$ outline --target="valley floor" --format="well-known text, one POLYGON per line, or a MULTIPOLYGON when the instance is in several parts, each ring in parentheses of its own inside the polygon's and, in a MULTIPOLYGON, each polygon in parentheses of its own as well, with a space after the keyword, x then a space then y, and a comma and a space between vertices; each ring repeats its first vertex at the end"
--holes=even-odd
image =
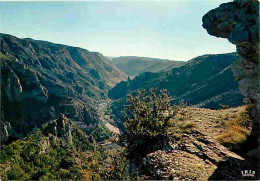
POLYGON ((99 119, 103 125, 104 124, 111 132, 118 134, 120 133, 120 130, 116 127, 112 124, 114 124, 114 120, 112 119, 111 118, 109 113, 108 112, 109 107, 108 109, 108 107, 111 101, 112 100, 105 100, 101 102, 98 105, 98 109, 97 109, 98 111, 99 119))

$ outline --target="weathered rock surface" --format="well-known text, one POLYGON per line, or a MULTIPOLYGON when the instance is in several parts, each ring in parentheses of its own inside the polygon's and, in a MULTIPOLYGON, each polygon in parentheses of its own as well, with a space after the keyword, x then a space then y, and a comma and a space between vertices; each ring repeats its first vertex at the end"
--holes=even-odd
MULTIPOLYGON (((189 107, 185 108, 183 116, 176 120, 176 124, 173 132, 169 131, 169 143, 162 149, 154 149, 158 144, 151 144, 152 149, 145 149, 145 151, 149 151, 147 155, 142 156, 140 168, 135 166, 135 160, 132 160, 130 170, 136 170, 141 179, 148 180, 158 179, 173 180, 225 180, 236 180, 247 179, 241 175, 241 171, 246 170, 255 170, 255 162, 248 162, 242 157, 231 151, 220 143, 218 137, 224 135, 232 130, 232 125, 236 124, 237 127, 239 123, 238 119, 246 110, 246 106, 219 110, 213 110, 189 107)), ((250 131, 250 124, 246 130, 250 131)), ((226 136, 227 139, 231 136, 226 136)), ((235 139, 231 142, 234 143, 235 139)))
POLYGON ((233 72, 235 77, 238 81, 240 89, 242 93, 251 98, 255 100, 260 100, 259 83, 259 19, 259 2, 256 0, 235 0, 233 2, 222 4, 217 8, 210 11, 203 17, 203 27, 207 30, 209 34, 217 37, 228 38, 229 41, 237 46, 237 51, 239 56, 236 61, 233 65, 233 72))
MULTIPOLYGON (((1 132, 4 133, 12 128, 13 132, 4 134, 10 138, 10 140, 24 136, 35 128, 39 127, 47 121, 56 118, 60 113, 64 113, 68 118, 89 124, 96 123, 97 115, 95 106, 98 100, 106 97, 107 90, 117 82, 126 79, 126 75, 112 65, 110 61, 103 57, 100 53, 94 52, 90 52, 84 49, 29 39, 20 39, 10 35, 0 34, 1 82, 1 116, 3 124, 2 128, 7 127, 4 125, 9 125, 10 129, 6 129, 1 132)), ((7 138, 3 136, 2 142, 7 141, 7 138)))
POLYGON ((227 38, 232 44, 236 45, 238 54, 239 55, 237 59, 234 63, 232 68, 235 79, 238 81, 239 87, 242 93, 246 96, 251 99, 255 106, 253 115, 254 119, 253 121, 252 136, 255 140, 254 144, 256 148, 254 152, 258 152, 258 160, 260 156, 260 151, 259 145, 257 150, 257 144, 260 145, 260 81, 259 50, 259 1, 255 0, 234 0, 233 2, 221 4, 219 7, 208 12, 203 18, 203 26, 207 31, 211 35, 218 37, 227 38))
POLYGON ((233 180, 238 180, 242 178, 240 171, 244 169, 246 166, 243 158, 236 154, 230 151, 225 147, 216 142, 213 138, 209 137, 198 131, 193 131, 193 134, 184 134, 177 143, 170 143, 171 150, 159 150, 155 152, 149 154, 143 159, 142 168, 145 174, 157 179, 164 179, 187 180, 206 180, 210 179, 233 180), (230 166, 225 169, 219 171, 220 164, 224 162, 230 166), (218 172, 217 176, 214 175, 218 172))
POLYGON ((57 137, 59 138, 63 138, 67 140, 69 144, 72 144, 72 135, 73 127, 71 121, 68 120, 64 114, 61 114, 59 118, 55 120, 54 120, 50 123, 44 128, 43 133, 47 134, 54 142, 55 143, 57 139, 57 137))

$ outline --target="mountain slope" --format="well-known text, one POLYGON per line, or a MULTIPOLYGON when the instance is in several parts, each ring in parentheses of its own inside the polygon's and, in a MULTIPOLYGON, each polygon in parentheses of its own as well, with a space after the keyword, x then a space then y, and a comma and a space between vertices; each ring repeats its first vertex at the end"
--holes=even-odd
POLYGON ((64 113, 68 117, 78 121, 83 121, 88 124, 96 122, 97 116, 95 108, 96 100, 102 99, 107 97, 107 90, 117 82, 126 79, 126 75, 112 65, 110 61, 103 57, 100 53, 92 52, 79 48, 56 44, 48 42, 29 39, 21 39, 5 34, 1 34, 0 38, 1 44, 1 67, 2 75, 1 80, 2 118, 1 127, 2 133, 1 137, 4 142, 9 136, 20 137, 26 135, 29 131, 54 117, 60 113, 64 113))
POLYGON ((109 91, 109 97, 115 100, 120 99, 111 106, 116 117, 120 117, 120 106, 116 105, 117 104, 124 105, 126 94, 132 93, 140 89, 149 89, 156 86, 159 89, 167 89, 174 98, 173 103, 177 103, 183 99, 189 105, 196 105, 200 107, 215 109, 221 108, 220 104, 231 106, 243 105, 243 97, 239 92, 238 87, 231 70, 231 65, 236 58, 236 54, 232 53, 231 54, 205 55, 197 57, 191 60, 185 65, 181 67, 173 69, 167 72, 155 73, 146 72, 136 77, 132 80, 122 81, 109 91))
MULTIPOLYGON (((133 80, 123 81, 110 90, 109 93, 110 98, 115 99, 123 98, 129 93, 136 90, 141 89, 149 89, 153 87, 158 87, 158 89, 166 89, 175 97, 176 101, 183 99, 190 105, 195 105, 219 95, 223 93, 232 91, 237 92, 238 88, 231 71, 231 65, 236 58, 236 54, 220 54, 218 55, 206 55, 195 58, 191 60, 185 65, 178 68, 174 68, 170 71, 158 73, 152 73, 148 72, 144 73, 139 76, 135 77, 133 80)), ((234 100, 239 104, 242 103, 238 100, 234 100)))
POLYGON ((57 71, 59 69, 65 73, 71 74, 68 78, 78 75, 88 80, 89 82, 102 90, 104 89, 103 85, 107 90, 108 86, 112 86, 119 81, 123 80, 127 77, 122 72, 113 66, 110 61, 101 54, 97 52, 90 52, 87 50, 81 48, 51 43, 50 42, 34 40, 26 38, 27 39, 19 39, 13 36, 1 34, 1 52, 4 53, 4 52, 8 53, 24 63, 25 64, 50 71, 57 71))
POLYGON ((113 65, 114 65, 120 69, 128 75, 132 76, 136 76, 142 73, 147 72, 158 72, 170 70, 170 69, 179 67, 185 64, 187 62, 179 61, 173 61, 164 59, 150 58, 145 57, 125 56, 120 56, 122 57, 112 58, 112 61, 113 65))

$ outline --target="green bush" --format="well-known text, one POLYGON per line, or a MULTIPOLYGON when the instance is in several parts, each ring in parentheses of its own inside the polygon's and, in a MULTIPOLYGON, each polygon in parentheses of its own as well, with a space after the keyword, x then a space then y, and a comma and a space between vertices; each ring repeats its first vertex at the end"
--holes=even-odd
POLYGON ((181 106, 171 106, 170 102, 172 98, 171 98, 166 90, 161 90, 158 95, 156 94, 157 90, 155 89, 150 89, 150 93, 146 93, 145 89, 144 91, 139 91, 135 97, 129 95, 127 102, 128 103, 125 107, 124 114, 125 124, 125 128, 126 132, 125 134, 127 145, 127 149, 128 157, 136 161, 138 165, 141 158, 148 153, 154 151, 158 149, 162 149, 168 142, 168 132, 175 126, 175 122, 174 118, 177 113, 181 111, 181 106))

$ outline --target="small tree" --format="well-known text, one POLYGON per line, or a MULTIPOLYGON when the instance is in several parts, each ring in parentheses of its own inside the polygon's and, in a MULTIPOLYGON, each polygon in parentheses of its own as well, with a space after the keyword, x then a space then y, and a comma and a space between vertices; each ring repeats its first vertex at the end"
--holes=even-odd
POLYGON ((124 110, 125 128, 126 132, 125 135, 127 146, 128 158, 136 160, 138 165, 138 160, 148 153, 156 150, 161 149, 168 143, 168 134, 169 128, 174 127, 174 116, 179 112, 180 108, 179 106, 171 106, 170 102, 172 98, 169 95, 166 89, 160 91, 159 95, 156 94, 156 89, 150 89, 150 94, 147 94, 145 90, 138 91, 136 96, 129 95, 127 100, 127 104, 124 110))

